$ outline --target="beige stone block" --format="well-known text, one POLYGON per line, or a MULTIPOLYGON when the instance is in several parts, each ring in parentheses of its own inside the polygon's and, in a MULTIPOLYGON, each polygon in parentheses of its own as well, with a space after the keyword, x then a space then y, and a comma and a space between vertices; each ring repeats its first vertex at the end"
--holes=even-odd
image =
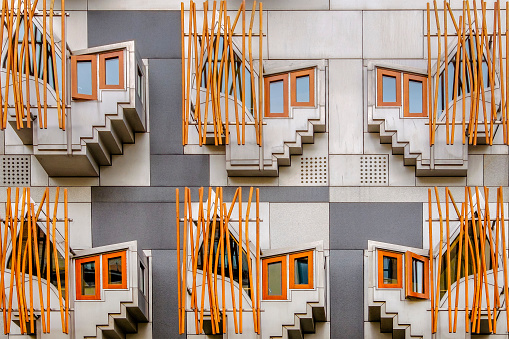
POLYGON ((509 173, 508 158, 506 155, 484 155, 484 185, 489 186, 508 186, 508 177, 509 173))

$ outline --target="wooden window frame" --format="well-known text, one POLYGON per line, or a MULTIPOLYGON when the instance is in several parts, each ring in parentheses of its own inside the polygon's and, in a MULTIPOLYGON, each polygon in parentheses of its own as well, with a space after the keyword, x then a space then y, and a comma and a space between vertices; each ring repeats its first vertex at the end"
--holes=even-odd
POLYGON ((264 78, 265 102, 265 117, 281 117, 288 118, 289 116, 288 88, 288 73, 277 75, 272 76, 268 76, 264 78), (283 113, 270 113, 270 83, 283 80, 283 109, 284 107, 283 113))
POLYGON ((91 55, 83 55, 71 56, 71 75, 72 95, 72 99, 79 100, 97 100, 97 54, 91 55), (92 95, 82 94, 78 93, 77 64, 80 61, 90 61, 92 69, 92 95))
POLYGON ((405 273, 406 283, 406 298, 410 297, 422 299, 429 299, 429 258, 425 257, 409 251, 405 252, 405 263, 406 269, 405 273), (413 267, 412 263, 413 259, 423 262, 424 277, 424 293, 418 293, 412 291, 412 275, 413 267))
POLYGON ((404 117, 415 118, 424 117, 428 117, 427 107, 428 103, 427 94, 427 77, 411 74, 403 73, 403 82, 404 104, 404 117), (411 113, 409 106, 409 81, 411 80, 422 82, 422 113, 411 113))
POLYGON ((127 289, 127 275, 126 250, 122 250, 124 251, 119 251, 108 253, 102 255, 103 277, 103 289, 127 289), (108 259, 113 258, 121 256, 122 274, 122 283, 118 284, 112 284, 108 283, 108 274, 109 268, 108 263, 108 259))
POLYGON ((285 255, 282 256, 278 256, 264 259, 262 259, 262 277, 263 275, 262 284, 262 300, 287 300, 287 269, 286 262, 287 260, 285 255), (268 294, 268 264, 274 263, 276 262, 281 262, 282 279, 281 284, 282 282, 282 294, 276 296, 268 294))
POLYGON ((315 107, 315 67, 310 69, 295 71, 290 73, 291 95, 291 107, 315 107), (296 82, 297 78, 303 76, 309 76, 309 83, 310 81, 309 88, 310 91, 309 96, 309 102, 297 102, 297 86, 296 82))
POLYGON ((314 284, 313 277, 314 279, 313 262, 313 250, 304 252, 289 254, 289 289, 314 289, 314 284), (306 257, 308 258, 308 284, 295 284, 295 272, 294 263, 295 259, 301 258, 306 257))
POLYGON ((124 49, 121 50, 99 54, 99 89, 124 89, 124 49), (118 57, 119 61, 119 85, 106 85, 106 60, 109 59, 115 58, 118 57))
POLYGON ((84 258, 76 259, 75 264, 76 288, 76 300, 100 300, 101 287, 100 284, 100 274, 101 270, 100 265, 100 254, 95 256, 89 257, 84 258), (95 262, 95 280, 96 288, 95 295, 82 295, 81 292, 82 286, 81 281, 82 283, 81 268, 82 264, 89 262, 95 262))
POLYGON ((378 267, 377 271, 378 277, 378 288, 402 288, 402 274, 403 254, 401 253, 392 252, 384 250, 378 249, 377 262, 378 267), (384 284, 383 279, 383 257, 389 257, 397 259, 397 284, 384 284))
POLYGON ((390 70, 381 68, 377 68, 377 106, 384 107, 394 107, 401 106, 401 71, 390 70), (396 102, 383 102, 383 75, 385 75, 396 78, 396 102))

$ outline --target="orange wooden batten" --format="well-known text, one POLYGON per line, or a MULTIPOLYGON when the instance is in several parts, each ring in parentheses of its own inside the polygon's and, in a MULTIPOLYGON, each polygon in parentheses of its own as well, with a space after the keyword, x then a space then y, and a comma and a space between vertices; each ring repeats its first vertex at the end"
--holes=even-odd
POLYGON ((124 251, 108 253, 102 255, 103 284, 104 289, 127 289, 127 274, 126 253, 125 249, 124 251), (110 278, 109 261, 110 259, 119 258, 120 256, 121 262, 121 283, 110 283, 110 278))
POLYGON ((377 250, 378 276, 378 288, 402 288, 402 275, 403 255, 400 253, 391 252, 383 250, 377 250), (384 257, 395 258, 397 263, 397 267, 396 272, 397 282, 393 284, 388 283, 384 283, 384 274, 383 259, 384 257))
MULTIPOLYGON (((120 50, 118 51, 108 52, 99 54, 99 88, 104 89, 124 89, 124 50, 120 50), (119 77, 118 80, 118 84, 106 84, 106 62, 111 59, 118 59, 118 68, 119 66, 118 73, 119 77)), ((95 73, 92 73, 93 77, 95 73)))
POLYGON ((307 252, 293 253, 289 255, 289 289, 314 289, 313 258, 313 251, 305 251, 307 252), (308 284, 299 284, 295 282, 295 261, 300 258, 307 258, 308 268, 308 284))
POLYGON ((286 254, 285 256, 281 256, 269 258, 264 258, 262 261, 262 277, 263 275, 262 284, 262 298, 265 300, 287 300, 287 279, 286 254), (281 287, 282 295, 269 295, 269 288, 268 283, 269 279, 268 272, 268 264, 278 263, 279 261, 281 264, 281 287))

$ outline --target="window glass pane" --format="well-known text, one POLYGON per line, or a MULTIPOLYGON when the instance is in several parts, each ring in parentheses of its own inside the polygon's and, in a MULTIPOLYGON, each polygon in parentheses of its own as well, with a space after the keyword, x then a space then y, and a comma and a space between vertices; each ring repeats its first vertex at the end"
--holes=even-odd
POLYGON ((424 282, 423 278, 424 274, 424 264, 421 260, 412 259, 412 291, 416 293, 424 293, 424 282))
POLYGON ((282 295, 282 263, 280 262, 268 263, 268 295, 277 296, 282 295))
POLYGON ((108 258, 108 283, 111 284, 122 284, 122 261, 120 256, 112 258, 108 258))
POLYGON ((412 113, 422 113, 423 107, 423 99, 422 94, 423 88, 423 83, 420 81, 409 80, 409 112, 412 113))
POLYGON ((77 61, 77 81, 78 93, 86 95, 92 95, 92 61, 77 61))
POLYGON ((386 284, 396 284, 398 283, 397 278, 397 273, 398 269, 397 264, 397 258, 384 256, 383 259, 383 283, 386 284))
POLYGON ((284 113, 284 81, 282 80, 277 80, 279 81, 274 81, 270 82, 270 113, 284 113))
POLYGON ((294 260, 294 278, 295 284, 308 284, 308 257, 306 256, 307 257, 298 258, 294 260))
POLYGON ((389 76, 385 75, 382 76, 383 84, 382 83, 383 88, 383 102, 396 102, 396 77, 389 76))
POLYGON ((143 74, 142 74, 140 69, 138 69, 137 74, 136 86, 137 88, 137 94, 142 100, 143 103, 143 74))
POLYGON ((113 57, 115 58, 110 58, 105 60, 105 77, 106 85, 119 85, 119 58, 117 57, 113 57))
POLYGON ((296 78, 296 96, 297 102, 309 102, 310 100, 310 79, 309 75, 304 75, 306 76, 301 76, 296 78))
POLYGON ((81 295, 95 295, 95 291, 96 287, 95 282, 95 262, 81 263, 81 295))

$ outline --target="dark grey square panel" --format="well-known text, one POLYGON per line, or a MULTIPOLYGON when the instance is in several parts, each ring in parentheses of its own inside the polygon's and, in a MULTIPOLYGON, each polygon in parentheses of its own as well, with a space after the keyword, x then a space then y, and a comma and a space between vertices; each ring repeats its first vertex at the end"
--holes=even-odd
POLYGON ((181 71, 181 59, 150 59, 149 63, 150 129, 150 148, 151 154, 183 154, 182 137, 182 97, 181 78, 179 75, 181 71))
POLYGON ((364 303, 363 298, 364 294, 363 273, 363 250, 330 250, 330 302, 331 338, 360 339, 364 339, 364 326, 363 321, 364 317, 363 308, 364 303))
POLYGON ((384 242, 415 247, 422 247, 422 203, 330 203, 330 245, 331 249, 366 249, 368 240, 380 241, 384 242))
POLYGON ((150 168, 151 172, 151 186, 209 186, 209 159, 208 155, 151 155, 151 164, 150 168))
POLYGON ((92 243, 94 247, 136 240, 142 249, 176 249, 176 229, 175 204, 167 203, 94 203, 92 205, 92 243))
POLYGON ((152 276, 153 310, 152 338, 166 338, 170 339, 177 338, 185 338, 185 335, 178 335, 179 328, 178 323, 178 306, 177 271, 178 267, 177 262, 177 250, 156 250, 152 252, 152 276))
MULTIPOLYGON (((181 58, 181 32, 180 11, 87 11, 88 37, 88 46, 92 47, 126 41, 131 40, 135 40, 137 50, 142 58, 181 58)), ((176 76, 180 76, 179 72, 176 76)))

